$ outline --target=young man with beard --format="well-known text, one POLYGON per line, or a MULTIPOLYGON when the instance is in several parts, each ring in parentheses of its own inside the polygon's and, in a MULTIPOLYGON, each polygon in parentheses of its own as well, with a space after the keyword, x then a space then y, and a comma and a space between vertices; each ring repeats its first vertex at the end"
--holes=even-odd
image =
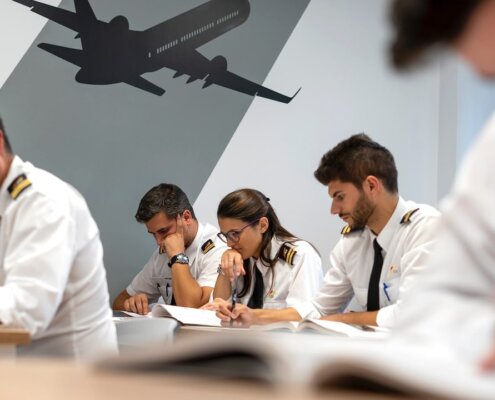
POLYGON ((245 326, 287 320, 300 320, 306 318, 320 318, 354 324, 368 324, 391 328, 394 324, 398 302, 409 289, 414 276, 423 268, 434 243, 436 226, 440 214, 434 208, 402 199, 398 194, 397 171, 392 154, 385 148, 362 133, 346 139, 324 155, 314 176, 326 187, 332 200, 331 213, 337 215, 348 224, 342 231, 342 236, 330 255, 330 268, 325 277, 324 284, 313 300, 280 310, 253 310, 239 303, 232 312, 231 306, 217 302, 218 316, 224 321, 234 320, 235 325, 245 326), (342 312, 354 296, 357 307, 351 312, 342 312))

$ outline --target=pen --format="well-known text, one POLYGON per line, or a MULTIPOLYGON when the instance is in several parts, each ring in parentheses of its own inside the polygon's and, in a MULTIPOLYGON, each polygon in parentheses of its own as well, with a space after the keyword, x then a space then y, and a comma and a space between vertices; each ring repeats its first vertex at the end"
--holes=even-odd
MULTIPOLYGON (((238 299, 237 300, 238 295, 237 290, 237 280, 236 271, 236 267, 234 264, 233 269, 234 277, 232 293, 232 305, 231 312, 235 311, 234 310, 238 299)), ((230 322, 230 326, 234 325, 233 324, 233 319, 231 318, 230 322)))
POLYGON ((390 302, 391 300, 387 290, 389 287, 384 281, 383 286, 385 295, 388 301, 390 302))

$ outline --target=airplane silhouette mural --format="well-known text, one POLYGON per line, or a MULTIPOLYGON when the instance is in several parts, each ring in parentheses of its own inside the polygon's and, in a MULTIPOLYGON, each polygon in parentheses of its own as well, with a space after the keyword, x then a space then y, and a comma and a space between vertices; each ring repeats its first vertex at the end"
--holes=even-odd
POLYGON ((70 63, 77 65, 80 69, 75 76, 75 80, 80 83, 95 85, 103 85, 125 83, 153 94, 160 96, 166 93, 164 89, 142 77, 143 74, 166 68, 176 71, 173 78, 188 74, 187 84, 202 79, 203 89, 214 84, 253 96, 258 96, 287 104, 296 96, 300 89, 291 97, 282 94, 235 74, 227 69, 227 60, 223 55, 219 55, 210 60, 197 51, 197 48, 215 39, 245 22, 250 15, 250 5, 248 0, 212 0, 143 31, 130 30, 127 18, 123 16, 116 16, 109 22, 98 20, 88 0, 74 0, 75 12, 70 11, 37 1, 27 0, 12 0, 30 8, 32 11, 76 32, 76 38, 81 40, 82 49, 75 49, 41 42, 38 47, 70 63))

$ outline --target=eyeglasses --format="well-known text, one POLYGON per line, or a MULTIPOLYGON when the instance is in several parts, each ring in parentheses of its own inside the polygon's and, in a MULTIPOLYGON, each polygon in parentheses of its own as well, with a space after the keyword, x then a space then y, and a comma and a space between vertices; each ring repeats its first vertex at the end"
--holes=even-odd
POLYGON ((236 243, 240 240, 241 233, 248 227, 253 225, 260 221, 258 219, 250 223, 239 229, 235 230, 231 230, 225 233, 221 232, 220 232, 216 235, 220 238, 219 239, 226 243, 229 241, 236 243))

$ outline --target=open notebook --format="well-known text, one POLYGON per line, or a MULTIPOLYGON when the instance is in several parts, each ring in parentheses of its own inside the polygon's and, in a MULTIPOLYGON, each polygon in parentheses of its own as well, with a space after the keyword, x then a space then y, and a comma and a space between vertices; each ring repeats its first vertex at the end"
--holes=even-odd
POLYGON ((299 322, 292 321, 290 322, 277 322, 264 325, 256 325, 251 327, 250 329, 258 331, 284 331, 286 330, 295 333, 313 331, 328 335, 354 338, 375 339, 386 339, 389 335, 389 329, 375 327, 364 325, 351 325, 339 322, 316 319, 307 319, 299 322))
POLYGON ((495 392, 495 376, 481 374, 477 368, 461 362, 445 350, 397 342, 360 339, 356 340, 323 335, 293 334, 274 332, 258 332, 250 330, 236 334, 209 335, 199 340, 195 337, 186 338, 169 346, 158 348, 129 357, 122 357, 100 362, 96 368, 152 372, 197 374, 211 378, 232 379, 250 379, 284 387, 306 387, 312 390, 328 387, 355 386, 385 389, 416 395, 463 399, 470 398, 482 398, 493 399, 495 392))
MULTIPOLYGON (((338 322, 313 319, 309 319, 298 322, 278 322, 270 324, 253 326, 247 330, 262 331, 281 331, 300 332, 310 330, 330 335, 372 339, 382 339, 388 336, 388 330, 366 326, 350 325, 338 322)), ((180 325, 215 327, 221 327, 221 321, 216 316, 214 311, 175 306, 162 304, 156 304, 152 309, 152 311, 145 316, 129 312, 120 311, 114 313, 114 318, 117 322, 123 319, 141 317, 161 318, 162 317, 175 319, 180 325)), ((242 328, 231 328, 237 330, 242 330, 242 328)))
POLYGON ((113 311, 113 318, 116 323, 122 320, 125 320, 129 318, 172 318, 182 325, 200 326, 221 327, 221 322, 219 318, 217 318, 214 311, 191 308, 161 304, 155 304, 149 314, 143 315, 126 311, 113 311))

